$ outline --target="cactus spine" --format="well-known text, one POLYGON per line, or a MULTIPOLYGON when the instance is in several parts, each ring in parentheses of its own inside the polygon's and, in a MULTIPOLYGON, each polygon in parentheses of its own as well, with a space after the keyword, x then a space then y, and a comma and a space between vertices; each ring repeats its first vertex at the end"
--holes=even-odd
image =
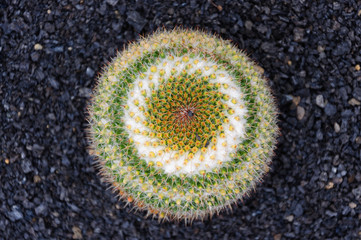
POLYGON ((106 68, 100 78, 89 107, 89 134, 91 141, 91 152, 97 156, 97 162, 104 179, 110 182, 121 198, 130 203, 137 209, 144 210, 160 219, 190 221, 203 218, 217 213, 248 194, 268 171, 278 131, 276 120, 277 111, 272 96, 265 80, 256 69, 256 65, 243 53, 227 41, 199 31, 176 29, 172 31, 159 31, 151 36, 132 44, 115 58, 106 68))

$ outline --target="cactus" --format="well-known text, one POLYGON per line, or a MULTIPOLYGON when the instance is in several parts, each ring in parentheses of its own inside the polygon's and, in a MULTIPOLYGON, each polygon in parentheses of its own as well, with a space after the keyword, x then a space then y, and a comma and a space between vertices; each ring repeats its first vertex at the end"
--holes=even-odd
POLYGON ((131 204, 137 210, 146 210, 147 214, 162 220, 182 220, 186 222, 211 216, 241 199, 251 191, 269 169, 277 135, 279 130, 276 124, 277 110, 269 88, 259 69, 248 57, 229 42, 203 32, 190 30, 176 29, 172 31, 158 31, 149 37, 142 38, 117 55, 100 76, 94 94, 88 107, 89 123, 90 151, 94 154, 103 179, 110 183, 121 199, 131 204))

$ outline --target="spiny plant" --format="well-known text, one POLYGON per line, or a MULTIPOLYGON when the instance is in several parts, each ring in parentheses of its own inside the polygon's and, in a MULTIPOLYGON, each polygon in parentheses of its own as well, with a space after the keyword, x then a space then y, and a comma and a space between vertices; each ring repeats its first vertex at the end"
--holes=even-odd
POLYGON ((276 122, 277 112, 274 101, 266 81, 255 65, 248 57, 229 42, 203 32, 191 30, 176 29, 171 31, 159 31, 130 45, 118 55, 104 70, 98 80, 98 84, 88 108, 89 134, 91 141, 91 153, 97 157, 97 162, 104 179, 110 183, 121 199, 133 204, 134 208, 147 211, 147 216, 152 215, 164 220, 182 220, 186 222, 207 217, 220 212, 248 194, 268 171, 278 132, 276 122))

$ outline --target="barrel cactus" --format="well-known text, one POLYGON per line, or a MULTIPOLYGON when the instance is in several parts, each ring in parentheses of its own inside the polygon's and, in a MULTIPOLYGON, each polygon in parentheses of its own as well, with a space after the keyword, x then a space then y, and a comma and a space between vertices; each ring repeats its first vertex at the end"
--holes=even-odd
POLYGON ((183 220, 187 222, 197 219, 203 219, 228 207, 248 194, 268 171, 278 132, 278 128, 276 124, 277 110, 269 88, 258 68, 248 57, 229 42, 203 32, 191 30, 176 29, 172 31, 160 31, 131 44, 114 58, 105 68, 99 79, 88 108, 89 133, 91 154, 95 155, 103 179, 110 183, 121 199, 133 205, 136 210, 145 210, 147 214, 165 220, 183 220))

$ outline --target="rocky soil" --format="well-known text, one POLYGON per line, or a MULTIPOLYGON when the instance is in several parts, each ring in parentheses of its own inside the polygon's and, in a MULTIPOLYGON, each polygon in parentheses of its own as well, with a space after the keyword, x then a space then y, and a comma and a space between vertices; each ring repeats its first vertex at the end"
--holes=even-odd
POLYGON ((265 1, 203 0, 174 1, 76 0, 2 0, 0 4, 0 239, 275 239, 359 239, 361 235, 361 54, 361 2, 353 0, 334 1, 276 0, 265 1), (159 223, 152 219, 144 219, 142 213, 134 213, 116 198, 105 183, 101 183, 91 157, 86 150, 88 144, 85 137, 86 117, 85 107, 102 67, 115 56, 116 52, 132 41, 161 27, 170 29, 178 26, 199 28, 231 40, 247 53, 264 69, 280 108, 279 123, 281 134, 271 171, 253 194, 234 207, 232 212, 224 212, 210 220, 198 221, 189 226, 179 223, 159 223))

